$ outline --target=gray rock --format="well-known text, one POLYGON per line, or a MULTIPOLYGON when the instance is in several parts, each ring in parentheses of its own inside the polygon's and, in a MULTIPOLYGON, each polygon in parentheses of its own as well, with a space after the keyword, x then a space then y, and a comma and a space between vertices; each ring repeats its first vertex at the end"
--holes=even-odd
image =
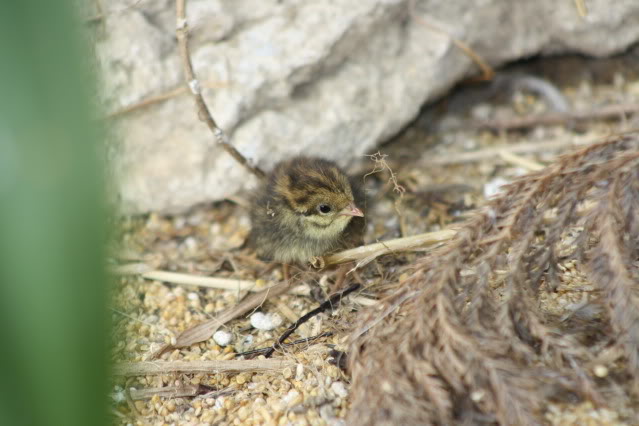
MULTIPOLYGON (((635 0, 588 0, 588 15, 581 19, 572 1, 540 0, 447 0, 337 0, 333 1, 273 0, 189 0, 188 21, 191 28, 193 62, 212 114, 239 150, 266 170, 283 158, 302 153, 334 159, 344 166, 362 156, 411 121, 424 103, 440 95, 465 76, 476 71, 476 65, 452 43, 449 35, 467 43, 493 66, 536 54, 577 52, 600 57, 621 51, 639 39, 639 2, 635 0)), ((197 203, 220 199, 255 184, 255 180, 214 143, 211 133, 198 118, 191 98, 185 93, 114 118, 111 165, 121 210, 126 213, 182 211, 197 203)), ((131 1, 102 1, 107 16, 103 25, 94 25, 94 31, 101 31, 96 47, 103 84, 103 104, 111 112, 183 86, 183 79, 174 34, 174 3, 170 0, 141 1, 134 7, 126 7, 131 1)))

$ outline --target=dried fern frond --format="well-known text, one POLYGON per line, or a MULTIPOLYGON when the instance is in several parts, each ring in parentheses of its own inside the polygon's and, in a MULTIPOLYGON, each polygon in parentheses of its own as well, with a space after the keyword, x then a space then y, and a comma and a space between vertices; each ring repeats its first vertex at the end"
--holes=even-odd
POLYGON ((626 356, 628 373, 636 382, 639 378, 639 303, 638 288, 639 224, 639 135, 630 133, 616 136, 559 158, 556 164, 518 179, 470 219, 449 243, 420 259, 398 292, 364 313, 352 338, 350 364, 353 377, 353 403, 349 419, 358 424, 470 423, 537 424, 547 399, 569 394, 602 403, 601 390, 585 368, 604 346, 619 346, 626 356), (599 335, 597 344, 586 344, 569 322, 543 312, 539 296, 558 289, 561 263, 574 258, 589 282, 600 288, 606 308, 603 317, 591 321, 607 321, 615 335, 599 335))

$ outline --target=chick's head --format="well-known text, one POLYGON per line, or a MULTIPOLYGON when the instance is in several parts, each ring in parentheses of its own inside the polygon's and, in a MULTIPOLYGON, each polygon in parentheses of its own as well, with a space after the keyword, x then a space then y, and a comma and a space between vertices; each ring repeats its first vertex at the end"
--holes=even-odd
POLYGON ((348 176, 335 165, 328 161, 319 159, 297 158, 282 166, 275 174, 275 191, 283 197, 287 205, 306 225, 306 233, 317 238, 329 237, 342 231, 354 216, 364 216, 363 212, 356 204, 348 176))

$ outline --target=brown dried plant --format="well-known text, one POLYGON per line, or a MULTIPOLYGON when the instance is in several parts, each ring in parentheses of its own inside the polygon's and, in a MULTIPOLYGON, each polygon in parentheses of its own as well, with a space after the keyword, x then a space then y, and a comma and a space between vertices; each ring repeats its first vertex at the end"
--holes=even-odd
POLYGON ((639 134, 619 135, 560 158, 554 165, 518 179, 474 215, 448 243, 419 260, 398 291, 364 313, 351 338, 350 367, 353 375, 352 408, 348 416, 352 424, 533 424, 540 423, 545 405, 551 400, 586 399, 603 405, 605 394, 623 389, 609 377, 605 379, 592 377, 592 365, 604 354, 617 347, 624 360, 616 377, 627 377, 625 384, 639 383, 639 216, 639 134), (540 303, 541 294, 555 291, 562 280, 560 264, 572 259, 587 280, 599 289, 602 297, 589 303, 605 307, 601 315, 585 314, 580 319, 593 326, 588 339, 574 320, 546 313, 540 303))

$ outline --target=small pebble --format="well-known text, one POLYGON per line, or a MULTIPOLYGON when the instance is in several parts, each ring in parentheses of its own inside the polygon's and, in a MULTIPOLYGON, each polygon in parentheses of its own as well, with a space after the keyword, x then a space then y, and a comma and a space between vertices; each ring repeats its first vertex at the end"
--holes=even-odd
POLYGON ((125 401, 126 401, 126 396, 123 389, 119 386, 115 386, 113 391, 111 395, 112 400, 116 403, 121 403, 125 401))
POLYGON ((277 314, 270 314, 272 313, 265 314, 261 312, 255 312, 250 318, 250 323, 255 329, 269 331, 274 329, 281 325, 283 321, 281 317, 277 314))
POLYGON ((479 390, 471 393, 470 397, 473 402, 477 402, 481 401, 484 397, 485 396, 485 392, 483 390, 479 390))
POLYGON ((500 193, 502 186, 510 182, 500 177, 497 177, 492 180, 488 182, 484 185, 484 194, 485 198, 489 198, 500 193))
POLYGON ((597 377, 602 378, 607 376, 609 372, 608 368, 602 365, 596 365, 594 368, 594 373, 597 377))
POLYGON ((215 401, 215 405, 214 403, 213 409, 218 410, 224 408, 225 398, 224 396, 220 396, 222 397, 218 397, 215 401))
POLYGON ((303 379, 304 375, 304 367, 300 362, 296 367, 296 373, 295 380, 301 381, 303 379))
POLYGON ((252 335, 248 335, 246 336, 245 336, 242 342, 242 346, 247 347, 251 346, 253 344, 254 338, 252 335))
POLYGON ((218 345, 223 347, 228 345, 231 343, 233 336, 232 334, 226 331, 222 330, 218 330, 218 331, 214 333, 213 338, 216 343, 218 345))
POLYGON ((288 367, 282 371, 282 376, 286 379, 288 379, 292 377, 292 369, 288 367))
POLYGON ((249 409, 245 406, 241 406, 237 413, 240 420, 245 421, 248 417, 250 413, 249 409))
POLYGON ((345 386, 343 382, 339 381, 337 381, 333 383, 332 382, 331 389, 337 396, 341 398, 345 398, 348 394, 348 391, 345 386))
POLYGON ((303 400, 301 397, 300 393, 296 390, 290 390, 282 399, 283 404, 290 407, 291 406, 295 405, 303 400))

